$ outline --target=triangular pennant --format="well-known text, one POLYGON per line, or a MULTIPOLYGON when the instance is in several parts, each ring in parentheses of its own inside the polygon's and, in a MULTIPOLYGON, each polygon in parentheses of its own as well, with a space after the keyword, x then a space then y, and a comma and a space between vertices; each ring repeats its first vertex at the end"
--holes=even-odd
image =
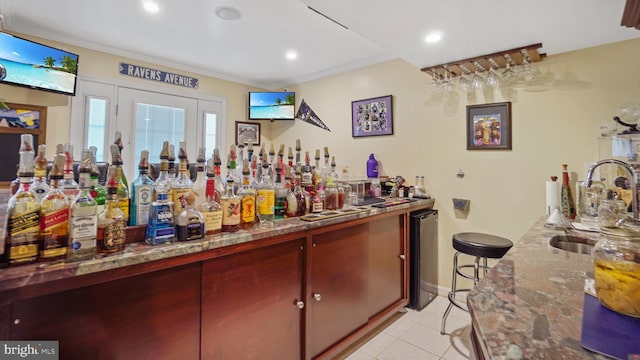
POLYGON ((303 99, 302 99, 301 103, 299 107, 296 115, 296 119, 298 119, 308 123, 312 124, 328 131, 331 131, 322 121, 303 99))

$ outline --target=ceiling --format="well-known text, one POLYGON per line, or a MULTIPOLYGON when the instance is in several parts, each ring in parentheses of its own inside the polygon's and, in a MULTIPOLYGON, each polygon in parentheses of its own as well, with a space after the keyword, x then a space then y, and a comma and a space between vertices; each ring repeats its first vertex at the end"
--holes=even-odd
POLYGON ((101 51, 268 89, 280 88, 399 57, 420 68, 542 42, 540 51, 548 55, 640 37, 640 30, 620 26, 625 0, 547 0, 525 1, 501 0, 468 1, 458 0, 239 0, 156 0, 160 10, 153 15, 144 10, 142 0, 0 0, 0 14, 4 15, 3 29, 101 51), (241 18, 237 20, 225 20, 216 16, 215 9, 221 6, 230 6, 240 10, 241 18), (439 43, 429 44, 423 40, 430 31, 440 31, 443 37, 439 43), (287 60, 284 53, 293 49, 299 54, 295 60, 287 60))

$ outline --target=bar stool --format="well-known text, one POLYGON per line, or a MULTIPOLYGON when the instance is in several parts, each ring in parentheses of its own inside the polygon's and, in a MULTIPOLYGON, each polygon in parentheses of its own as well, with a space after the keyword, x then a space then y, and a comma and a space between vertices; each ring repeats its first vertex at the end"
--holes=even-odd
POLYGON ((497 259, 501 258, 514 244, 509 240, 498 236, 483 233, 465 232, 452 235, 452 244, 456 252, 454 256, 453 263, 452 290, 448 293, 449 304, 443 316, 440 333, 444 336, 446 320, 453 306, 468 312, 468 308, 456 301, 456 294, 460 292, 467 292, 471 289, 457 289, 457 277, 458 275, 468 279, 472 279, 475 287, 480 279, 480 269, 482 269, 484 278, 488 270, 487 261, 488 258, 497 259), (458 265, 458 256, 462 253, 468 255, 475 256, 475 260, 473 264, 458 265), (474 267, 473 275, 466 274, 463 269, 474 267), (482 264, 479 263, 482 258, 482 264))

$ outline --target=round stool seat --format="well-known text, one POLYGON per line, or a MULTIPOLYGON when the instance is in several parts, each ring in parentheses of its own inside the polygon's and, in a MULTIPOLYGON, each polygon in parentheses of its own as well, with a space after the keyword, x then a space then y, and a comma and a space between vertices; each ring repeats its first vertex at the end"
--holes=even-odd
POLYGON ((514 244, 509 240, 498 236, 481 233, 467 232, 465 233, 457 233, 452 236, 452 241, 454 249, 465 254, 478 257, 493 258, 501 258, 514 244))

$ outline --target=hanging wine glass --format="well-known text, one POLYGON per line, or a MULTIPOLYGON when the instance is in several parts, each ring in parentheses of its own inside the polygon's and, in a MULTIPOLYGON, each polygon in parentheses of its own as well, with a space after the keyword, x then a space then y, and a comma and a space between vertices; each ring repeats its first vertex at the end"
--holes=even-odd
POLYGON ((458 84, 459 88, 468 94, 472 91, 472 87, 471 83, 467 77, 471 73, 463 64, 459 64, 461 65, 458 65, 462 72, 459 79, 458 84))
POLYGON ((477 69, 481 69, 483 73, 485 71, 483 67, 476 61, 474 61, 473 64, 476 68, 476 71, 472 79, 472 88, 475 90, 482 90, 484 87, 486 83, 485 79, 481 76, 477 69))
POLYGON ((488 58, 488 62, 490 63, 490 67, 486 78, 486 81, 489 86, 493 88, 498 88, 500 84, 500 77, 494 68, 499 68, 499 66, 495 61, 493 58, 488 58))
POLYGON ((443 65, 444 71, 444 73, 442 82, 443 90, 448 93, 452 92, 454 89, 454 85, 452 77, 453 77, 450 71, 447 67, 447 65, 443 65))
POLYGON ((504 57, 507 61, 505 70, 502 73, 502 79, 506 81, 508 84, 512 84, 516 82, 517 80, 517 73, 516 66, 509 54, 504 54, 504 57))
POLYGON ((435 69, 433 70, 432 71, 432 82, 433 80, 432 86, 434 91, 438 93, 442 92, 443 91, 442 80, 440 76, 435 69))
POLYGON ((523 60, 521 64, 520 65, 520 75, 523 80, 528 82, 532 80, 536 77, 535 76, 531 63, 529 54, 527 50, 525 49, 521 49, 521 53, 523 56, 523 60))

